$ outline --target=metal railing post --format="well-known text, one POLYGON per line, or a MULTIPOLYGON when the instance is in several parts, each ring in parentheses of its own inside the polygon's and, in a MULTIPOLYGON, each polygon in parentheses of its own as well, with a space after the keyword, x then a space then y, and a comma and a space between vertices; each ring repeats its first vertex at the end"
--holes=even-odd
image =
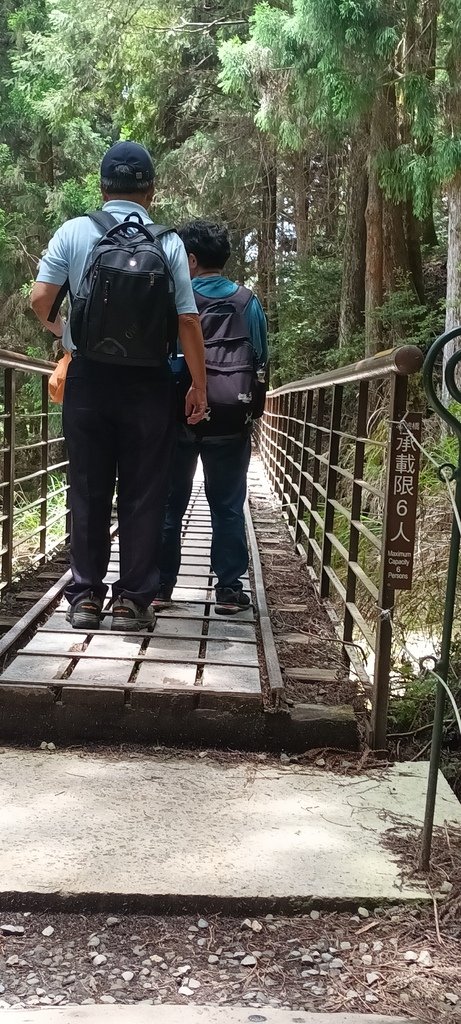
MULTIPOLYGON (((461 326, 440 336, 433 344, 427 354, 424 366, 424 383, 429 402, 432 407, 453 431, 458 441, 458 453, 457 464, 439 467, 440 480, 455 480, 455 505, 457 513, 453 513, 448 566, 440 657, 435 666, 435 671, 438 677, 436 681, 436 695, 426 802, 420 860, 420 867, 425 871, 429 870, 430 865, 438 776, 441 755, 446 694, 443 684, 448 681, 451 645, 458 580, 460 537, 458 517, 461 513, 461 423, 453 413, 444 406, 438 397, 433 377, 437 357, 453 339, 461 337, 461 326)), ((461 402, 461 392, 454 377, 461 358, 461 351, 457 350, 448 360, 444 374, 448 392, 456 403, 461 402)))
POLYGON ((329 596, 330 582, 326 569, 330 567, 331 561, 332 543, 329 535, 333 532, 335 511, 332 502, 336 496, 337 479, 338 475, 336 467, 338 463, 340 444, 340 437, 343 385, 335 385, 333 391, 333 400, 331 414, 328 453, 328 461, 326 485, 326 492, 323 539, 320 575, 320 595, 323 599, 329 596))
POLYGON ((351 563, 357 563, 359 554, 360 532, 355 524, 360 522, 361 518, 362 496, 362 487, 358 481, 363 479, 365 454, 365 444, 363 439, 367 429, 368 395, 369 386, 367 380, 362 380, 359 385, 357 416, 357 433, 355 446, 352 493, 351 498, 351 516, 349 538, 347 579, 346 586, 346 602, 344 618, 343 638, 345 642, 352 642, 353 636, 354 620, 348 606, 355 603, 357 586, 357 576, 351 567, 351 563))
MULTIPOLYGON (((384 750, 387 742, 387 726, 389 695, 389 679, 391 662, 392 620, 395 592, 386 584, 384 573, 390 492, 391 470, 390 461, 388 456, 384 500, 380 570, 380 577, 378 598, 375 658, 371 722, 370 745, 375 749, 384 750)), ((391 391, 389 407, 389 438, 393 423, 404 418, 407 407, 408 377, 393 373, 391 379, 391 391)))
MULTIPOLYGON (((309 542, 315 530, 316 523, 314 514, 317 510, 318 502, 318 490, 315 484, 319 483, 320 473, 320 463, 319 458, 322 449, 323 435, 321 430, 316 429, 324 424, 325 406, 325 389, 321 388, 318 393, 316 422, 314 426, 315 433, 314 452, 311 489, 309 524, 308 534, 309 536, 309 542)), ((309 543, 307 555, 307 565, 313 566, 314 552, 312 544, 309 543)))
POLYGON ((48 507, 48 452, 49 430, 48 403, 48 378, 42 375, 41 400, 41 466, 42 474, 40 482, 40 533, 39 538, 40 542, 39 547, 40 553, 45 559, 47 547, 47 529, 48 507))
POLYGON ((2 581, 8 584, 12 582, 14 505, 15 487, 14 483, 15 471, 15 409, 16 387, 16 372, 13 368, 4 369, 4 439, 3 478, 4 483, 3 492, 3 513, 4 517, 2 532, 2 546, 4 550, 2 557, 2 581))
POLYGON ((302 499, 306 497, 307 489, 307 480, 306 476, 309 456, 310 427, 310 423, 312 415, 313 399, 313 391, 309 390, 305 396, 304 405, 303 423, 301 435, 301 444, 300 463, 299 484, 297 501, 295 531, 295 548, 299 544, 302 533, 300 522, 304 517, 304 503, 302 499))

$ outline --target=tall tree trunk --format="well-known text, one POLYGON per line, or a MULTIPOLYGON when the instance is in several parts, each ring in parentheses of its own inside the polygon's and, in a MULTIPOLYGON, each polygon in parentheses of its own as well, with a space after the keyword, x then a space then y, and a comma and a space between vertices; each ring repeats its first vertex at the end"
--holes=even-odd
POLYGON ((327 189, 326 193, 325 228, 325 240, 332 241, 336 240, 338 233, 338 210, 339 188, 338 158, 337 154, 328 154, 326 161, 326 181, 327 189))
MULTIPOLYGON (((425 0, 422 11, 421 36, 419 46, 423 70, 430 83, 434 84, 435 80, 436 57, 437 53, 437 30, 440 0, 425 0)), ((433 202, 431 198, 430 207, 426 216, 421 222, 421 235, 423 244, 432 248, 438 245, 438 239, 434 221, 433 202)), ((434 140, 430 139, 423 150, 425 157, 430 158, 434 140)))
MULTIPOLYGON (((448 203, 448 245, 447 268, 446 320, 446 331, 461 324, 461 170, 458 170, 449 183, 447 191, 448 203)), ((453 41, 447 56, 447 67, 449 72, 450 92, 447 105, 448 121, 448 128, 453 138, 461 134, 461 92, 459 86, 461 75, 461 38, 453 33, 453 41)), ((445 347, 443 355, 443 370, 452 355, 461 348, 461 339, 457 338, 445 347)), ((445 403, 451 400, 444 382, 442 396, 445 403)))
POLYGON ((38 161, 40 169, 40 175, 42 182, 52 188, 54 187, 54 159, 52 135, 47 126, 43 124, 40 130, 38 146, 38 161))
MULTIPOLYGON (((461 173, 460 171, 450 183, 448 190, 448 247, 447 270, 446 317, 445 329, 449 330, 454 327, 461 326, 461 173)), ((461 338, 456 338, 445 347, 443 356, 444 370, 450 357, 461 348, 461 338)), ((445 403, 452 401, 443 382, 443 399, 445 403)))
MULTIPOLYGON (((385 297, 389 297, 401 281, 410 277, 410 268, 404 226, 404 203, 394 203, 391 199, 384 198, 383 203, 383 291, 385 297)), ((391 153, 395 151, 399 143, 398 134, 396 95, 394 83, 386 87, 383 108, 384 121, 383 128, 386 149, 391 153)))
POLYGON ((369 138, 369 130, 362 127, 351 140, 348 179, 348 187, 345 230, 343 244, 343 257, 339 328, 339 346, 344 347, 349 344, 353 336, 364 325, 365 297, 366 231, 365 213, 367 205, 368 189, 367 154, 369 138))
POLYGON ((261 224, 258 236, 258 283, 261 298, 266 310, 270 331, 275 333, 278 327, 277 318, 276 285, 276 238, 277 216, 277 170, 275 152, 265 140, 262 144, 261 209, 261 224))
POLYGON ((367 356, 374 354, 381 348, 382 336, 382 325, 377 312, 383 303, 383 197, 379 182, 378 157, 383 145, 382 131, 383 127, 383 96, 380 92, 375 99, 372 112, 370 136, 370 146, 368 162, 368 196, 365 216, 366 226, 365 310, 365 347, 367 356))
POLYGON ((310 170, 310 156, 304 151, 295 154, 294 161, 294 207, 295 225, 297 244, 297 252, 298 256, 304 256, 308 253, 309 243, 308 227, 309 223, 309 192, 310 170))
POLYGON ((419 301, 423 305, 425 302, 425 293, 422 256, 421 251, 421 237, 422 233, 421 222, 414 216, 412 200, 410 198, 405 205, 405 230, 409 264, 413 281, 419 301))

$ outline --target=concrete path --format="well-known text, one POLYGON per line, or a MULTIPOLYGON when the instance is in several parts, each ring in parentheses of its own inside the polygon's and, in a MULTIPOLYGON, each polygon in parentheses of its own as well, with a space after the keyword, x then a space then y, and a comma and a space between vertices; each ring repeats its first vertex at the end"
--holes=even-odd
POLYGON ((74 1024, 180 1024, 254 1024, 311 1024, 418 1024, 417 1020, 374 1015, 338 1014, 321 1014, 265 1008, 254 1010, 248 1008, 212 1007, 188 1007, 177 1005, 149 1006, 135 1005, 97 1006, 68 1006, 61 1008, 45 1008, 5 1011, 5 1024, 9 1021, 13 1024, 74 1024))
MULTIPOLYGON (((0 753, 0 902, 32 910, 46 896, 46 907, 60 906, 73 896, 85 906, 162 908, 175 905, 181 908, 227 907, 229 911, 251 904, 279 908, 312 898, 325 903, 400 901, 428 896, 420 882, 402 883, 398 866, 382 842, 383 834, 398 821, 411 828, 420 825, 424 810, 427 764, 410 763, 356 777, 342 777, 310 768, 270 766, 252 761, 220 764, 205 756, 131 758, 63 752, 54 753, 8 749, 0 753)), ((442 776, 439 785, 436 821, 461 823, 461 807, 442 776)))

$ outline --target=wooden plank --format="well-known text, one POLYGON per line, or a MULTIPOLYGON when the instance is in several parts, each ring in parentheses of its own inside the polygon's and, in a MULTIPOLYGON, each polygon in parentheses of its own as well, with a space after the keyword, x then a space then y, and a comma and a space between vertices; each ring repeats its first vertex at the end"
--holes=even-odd
POLYGON ((220 642, 214 641, 208 641, 206 645, 206 657, 215 660, 228 661, 229 665, 241 663, 247 665, 253 665, 258 667, 258 657, 256 644, 246 644, 235 641, 220 642))
POLYGON ((12 681, 26 685, 31 683, 46 684, 56 681, 59 686, 64 673, 69 667, 72 662, 64 657, 59 658, 42 655, 38 657, 30 656, 16 657, 5 670, 0 677, 0 685, 12 681))
POLYGON ((340 675, 337 671, 326 669, 299 667, 286 667, 285 672, 286 676, 291 679, 308 682, 336 683, 340 680, 340 675))
POLYGON ((238 666, 209 666, 204 667, 202 681, 203 691, 220 693, 245 694, 253 694, 261 698, 260 676, 258 668, 238 666))
POLYGON ((138 673, 133 687, 136 691, 140 689, 151 689, 173 691, 191 690, 195 685, 197 670, 195 665, 180 665, 166 662, 162 664, 148 660, 143 662, 138 673))
POLYGON ((93 684, 111 685, 115 683, 127 684, 135 662, 130 660, 131 652, 139 656, 140 646, 140 639, 127 636, 120 636, 116 635, 92 636, 84 657, 78 663, 69 677, 69 686, 79 681, 93 684), (91 657, 97 654, 97 658, 91 657))

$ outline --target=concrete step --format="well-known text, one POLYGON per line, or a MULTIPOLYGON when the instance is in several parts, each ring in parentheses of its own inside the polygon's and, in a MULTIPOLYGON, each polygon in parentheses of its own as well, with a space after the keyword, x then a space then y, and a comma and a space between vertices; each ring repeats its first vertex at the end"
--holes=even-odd
POLYGON ((276 1009, 265 1007, 256 1010, 246 1007, 183 1006, 185 1005, 121 1005, 67 1006, 60 1008, 39 1008, 6 1011, 5 1024, 9 1021, 13 1024, 84 1024, 180 1024, 254 1024, 308 1024, 420 1024, 416 1019, 405 1019, 378 1015, 337 1013, 314 1013, 276 1009))
MULTIPOLYGON (((428 764, 408 763, 350 778, 313 768, 241 760, 162 753, 152 757, 7 749, 0 754, 0 775, 2 779, 2 813, 0 817, 0 906, 16 909, 81 909, 162 912, 166 910, 239 913, 286 912, 316 905, 337 908, 431 898, 423 881, 414 879, 403 882, 394 856, 383 844, 383 835, 398 821, 413 831, 423 820, 428 764), (27 856, 18 857, 18 850, 27 850, 27 856)), ((461 807, 442 775, 439 782, 436 825, 446 821, 461 824, 461 807)))

